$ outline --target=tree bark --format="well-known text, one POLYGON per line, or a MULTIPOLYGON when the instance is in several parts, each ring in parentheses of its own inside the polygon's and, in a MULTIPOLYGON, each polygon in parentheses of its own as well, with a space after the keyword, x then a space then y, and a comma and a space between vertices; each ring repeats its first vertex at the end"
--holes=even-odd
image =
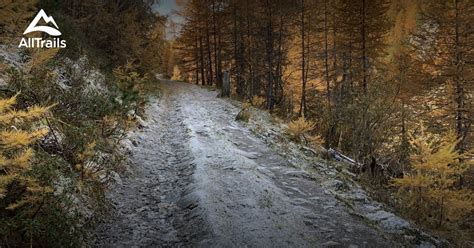
POLYGON ((267 40, 266 44, 267 52, 267 81, 268 79, 267 86, 267 109, 272 110, 273 110, 274 105, 273 92, 273 37, 272 14, 272 9, 271 4, 269 0, 267 0, 268 17, 266 30, 267 28, 267 40))
POLYGON ((199 43, 200 57, 200 61, 201 79, 201 85, 206 85, 205 67, 204 60, 204 56, 202 36, 199 36, 199 43))
POLYGON ((301 60, 301 64, 302 86, 301 98, 299 114, 301 116, 306 116, 307 113, 306 108, 306 75, 305 71, 306 71, 305 50, 306 50, 305 43, 305 26, 304 17, 305 19, 304 12, 305 14, 304 7, 304 0, 301 0, 301 17, 300 21, 301 29, 301 56, 302 56, 301 60))
POLYGON ((230 80, 229 73, 228 71, 224 71, 223 76, 222 86, 221 91, 221 97, 230 97, 231 90, 230 89, 230 80))
POLYGON ((209 23, 207 20, 206 25, 207 23, 206 32, 207 49, 208 57, 208 77, 207 81, 208 85, 212 86, 213 84, 213 72, 211 47, 210 36, 209 27, 209 23))
POLYGON ((456 132, 459 142, 457 145, 457 149, 462 152, 464 151, 464 141, 467 134, 467 124, 465 116, 465 103, 464 80, 464 65, 462 47, 461 41, 460 26, 460 18, 459 1, 455 0, 455 65, 455 76, 454 80, 455 92, 455 101, 456 107, 455 112, 456 132))
POLYGON ((366 26, 366 0, 362 0, 362 6, 361 15, 362 21, 361 19, 361 24, 362 52, 362 65, 363 81, 362 85, 364 94, 368 93, 367 92, 368 76, 368 63, 367 48, 366 31, 367 33, 366 26))

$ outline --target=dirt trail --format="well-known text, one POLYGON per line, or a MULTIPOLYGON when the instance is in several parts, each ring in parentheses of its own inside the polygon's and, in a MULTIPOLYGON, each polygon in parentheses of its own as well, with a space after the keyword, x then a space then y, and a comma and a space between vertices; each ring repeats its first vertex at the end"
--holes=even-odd
MULTIPOLYGON (((152 101, 147 110, 147 126, 131 134, 131 138, 137 143, 132 149, 132 173, 113 188, 108 196, 115 207, 111 219, 98 227, 96 245, 102 247, 300 247, 396 247, 408 245, 430 247, 431 243, 414 241, 415 237, 397 230, 390 234, 381 226, 359 214, 355 214, 350 204, 328 189, 327 185, 337 181, 316 178, 304 170, 295 168, 289 161, 256 136, 244 125, 233 120, 239 109, 228 101, 216 97, 216 92, 192 85, 172 82, 163 82, 163 96, 152 101)), ((371 209, 377 218, 381 218, 382 224, 399 225, 401 229, 406 228, 408 224, 394 215, 364 203, 363 208, 371 209)))

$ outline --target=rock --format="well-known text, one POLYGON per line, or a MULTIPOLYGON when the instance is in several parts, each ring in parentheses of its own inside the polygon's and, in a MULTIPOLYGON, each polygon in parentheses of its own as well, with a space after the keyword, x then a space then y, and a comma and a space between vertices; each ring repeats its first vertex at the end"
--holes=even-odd
POLYGON ((341 244, 335 241, 328 241, 322 244, 321 245, 321 246, 326 247, 336 247, 341 245, 341 244))
POLYGON ((116 97, 114 100, 120 105, 123 105, 123 102, 121 98, 120 97, 116 97))
POLYGON ((430 243, 425 242, 421 242, 421 244, 415 247, 422 248, 435 248, 436 246, 430 243))
POLYGON ((395 215, 392 213, 390 213, 383 210, 380 210, 374 213, 370 213, 366 215, 367 218, 373 221, 379 222, 379 221, 393 217, 395 215))
POLYGON ((313 224, 311 221, 307 220, 303 220, 304 224, 308 226, 312 226, 313 224))
POLYGON ((409 240, 415 240, 416 237, 411 235, 404 235, 404 239, 409 240))
POLYGON ((113 171, 111 173, 110 171, 110 176, 114 181, 114 183, 121 185, 122 185, 122 181, 120 176, 117 172, 113 171))
POLYGON ((361 191, 358 191, 354 192, 349 192, 343 196, 346 198, 354 201, 363 202, 367 202, 368 200, 368 198, 365 192, 361 191))
POLYGON ((137 115, 135 118, 139 129, 148 128, 148 124, 139 116, 137 115))
POLYGON ((379 210, 378 212, 372 213, 366 215, 367 218, 373 221, 379 222, 382 227, 383 228, 388 231, 395 232, 399 233, 398 232, 403 230, 404 229, 409 227, 410 225, 407 221, 401 218, 396 216, 392 213, 387 212, 383 210, 379 210))
POLYGON ((243 156, 249 159, 257 159, 259 156, 259 154, 254 152, 250 152, 242 154, 245 155, 243 156))
POLYGON ((149 211, 151 209, 147 206, 145 206, 140 208, 139 208, 135 211, 139 213, 146 211, 149 211))
POLYGON ((8 86, 8 85, 5 79, 0 77, 0 87, 4 87, 8 86))
POLYGON ((330 189, 334 189, 338 191, 341 191, 347 189, 347 185, 341 181, 337 179, 333 179, 335 180, 330 180, 326 182, 323 183, 323 187, 330 189))
POLYGON ((410 225, 407 221, 403 219, 396 216, 392 216, 394 217, 391 217, 382 221, 381 224, 382 227, 387 230, 394 231, 401 231, 404 229, 409 227, 410 225))
POLYGON ((137 116, 135 110, 132 109, 127 112, 127 117, 130 117, 128 118, 133 119, 137 116))

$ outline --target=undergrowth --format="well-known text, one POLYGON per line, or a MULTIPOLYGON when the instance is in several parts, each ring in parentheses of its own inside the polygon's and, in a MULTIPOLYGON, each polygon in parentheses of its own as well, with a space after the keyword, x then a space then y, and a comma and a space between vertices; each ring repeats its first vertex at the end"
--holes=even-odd
POLYGON ((140 86, 146 83, 148 78, 128 68, 124 71, 121 66, 109 77, 104 89, 96 89, 89 84, 84 75, 72 76, 68 74, 68 81, 62 84, 58 83, 60 74, 54 68, 70 71, 78 68, 68 68, 67 63, 62 63, 65 58, 57 54, 39 54, 43 60, 30 53, 30 65, 21 70, 12 68, 8 69, 8 86, 1 91, 1 103, 12 103, 6 107, 0 108, 2 152, 5 159, 0 166, 0 247, 22 247, 26 246, 55 247, 77 247, 86 244, 88 239, 88 228, 93 226, 105 206, 104 193, 113 178, 113 174, 122 171, 125 157, 120 150, 120 140, 124 138, 127 131, 135 125, 134 117, 141 112, 145 102, 145 96, 140 86), (14 158, 22 163, 13 163, 14 158), (14 170, 6 169, 15 165, 14 170), (51 106, 45 108, 35 106, 51 106), (12 136, 20 132, 20 136, 12 136))

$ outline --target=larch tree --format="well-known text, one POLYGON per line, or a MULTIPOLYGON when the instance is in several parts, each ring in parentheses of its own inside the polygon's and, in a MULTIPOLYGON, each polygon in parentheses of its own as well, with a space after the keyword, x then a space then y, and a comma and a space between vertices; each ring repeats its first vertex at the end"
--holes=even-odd
MULTIPOLYGON (((456 147, 461 151, 466 150, 470 135, 470 128, 472 121, 472 98, 468 95, 472 88, 474 77, 474 37, 471 24, 474 22, 474 3, 469 0, 452 0, 448 1, 431 1, 425 8, 423 14, 424 21, 431 25, 436 40, 435 47, 435 51, 430 58, 425 60, 435 68, 435 73, 434 77, 441 85, 445 85, 451 91, 451 103, 452 121, 457 137, 460 141, 456 147)), ((429 33, 421 37, 423 41, 431 37, 426 37, 429 33)))

